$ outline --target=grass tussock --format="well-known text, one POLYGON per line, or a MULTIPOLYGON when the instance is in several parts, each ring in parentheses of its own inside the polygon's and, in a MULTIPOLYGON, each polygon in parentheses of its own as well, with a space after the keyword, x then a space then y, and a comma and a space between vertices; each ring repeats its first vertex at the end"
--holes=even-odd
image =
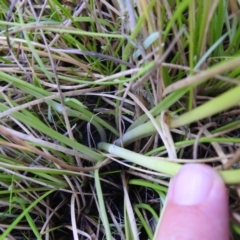
POLYGON ((0 221, 1 239, 153 239, 155 228, 165 202, 170 177, 175 175, 182 164, 193 162, 205 163, 217 169, 226 183, 229 190, 231 221, 231 239, 238 239, 240 233, 239 186, 240 180, 239 153, 240 51, 240 7, 238 1, 215 0, 211 1, 146 0, 136 1, 125 0, 97 1, 59 0, 13 1, 1 0, 0 5, 0 191, 0 221))

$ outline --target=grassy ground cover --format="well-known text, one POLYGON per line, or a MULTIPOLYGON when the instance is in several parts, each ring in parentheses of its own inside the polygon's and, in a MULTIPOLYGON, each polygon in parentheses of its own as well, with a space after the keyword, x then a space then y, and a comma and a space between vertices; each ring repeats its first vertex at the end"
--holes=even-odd
POLYGON ((239 188, 240 180, 239 119, 240 87, 240 6, 237 0, 216 0, 210 1, 194 0, 113 0, 109 1, 79 0, 0 0, 0 223, 1 239, 135 239, 152 239, 156 225, 164 205, 170 177, 174 176, 183 164, 196 162, 207 164, 218 170, 229 190, 229 206, 231 217, 231 239, 238 239, 240 234, 239 188))

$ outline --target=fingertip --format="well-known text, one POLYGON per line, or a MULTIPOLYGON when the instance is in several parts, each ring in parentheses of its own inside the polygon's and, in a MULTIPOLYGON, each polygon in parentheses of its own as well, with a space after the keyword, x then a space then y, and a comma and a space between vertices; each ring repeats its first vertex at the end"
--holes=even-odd
POLYGON ((228 239, 229 233, 228 218, 228 195, 224 184, 218 173, 213 169, 205 165, 195 164, 188 164, 183 166, 171 183, 167 198, 167 202, 162 221, 158 230, 157 231, 157 239, 214 239, 222 240, 220 239, 228 239))
POLYGON ((184 205, 189 206, 202 204, 205 200, 209 199, 210 195, 214 193, 213 197, 218 197, 216 194, 220 192, 226 192, 224 183, 217 172, 210 167, 202 164, 187 164, 182 167, 178 174, 174 178, 171 183, 171 187, 168 194, 168 200, 178 205, 184 205))

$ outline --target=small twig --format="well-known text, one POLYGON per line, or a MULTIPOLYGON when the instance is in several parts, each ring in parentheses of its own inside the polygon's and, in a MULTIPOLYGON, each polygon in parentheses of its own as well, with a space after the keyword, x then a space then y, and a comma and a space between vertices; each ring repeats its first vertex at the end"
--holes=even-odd
POLYGON ((84 51, 77 49, 62 49, 50 48, 51 51, 58 53, 63 53, 61 52, 67 53, 71 53, 79 55, 87 56, 91 56, 96 57, 101 59, 106 60, 112 61, 116 63, 125 65, 130 68, 134 68, 135 67, 134 64, 132 64, 128 62, 122 60, 108 55, 95 52, 88 51, 84 51))
POLYGON ((232 159, 227 162, 227 163, 223 165, 223 169, 225 170, 230 168, 236 163, 240 161, 240 149, 238 149, 235 153, 232 159))

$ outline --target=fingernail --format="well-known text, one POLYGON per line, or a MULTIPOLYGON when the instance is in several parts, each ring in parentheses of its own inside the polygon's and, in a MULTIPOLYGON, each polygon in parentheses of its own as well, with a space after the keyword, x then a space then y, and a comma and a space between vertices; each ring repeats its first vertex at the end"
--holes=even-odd
POLYGON ((170 186, 170 190, 169 192, 168 199, 176 204, 189 206, 193 205, 197 205, 203 203, 207 198, 211 190, 214 180, 214 174, 212 174, 212 170, 205 166, 196 164, 190 164, 182 167, 178 174, 173 180, 170 186))

